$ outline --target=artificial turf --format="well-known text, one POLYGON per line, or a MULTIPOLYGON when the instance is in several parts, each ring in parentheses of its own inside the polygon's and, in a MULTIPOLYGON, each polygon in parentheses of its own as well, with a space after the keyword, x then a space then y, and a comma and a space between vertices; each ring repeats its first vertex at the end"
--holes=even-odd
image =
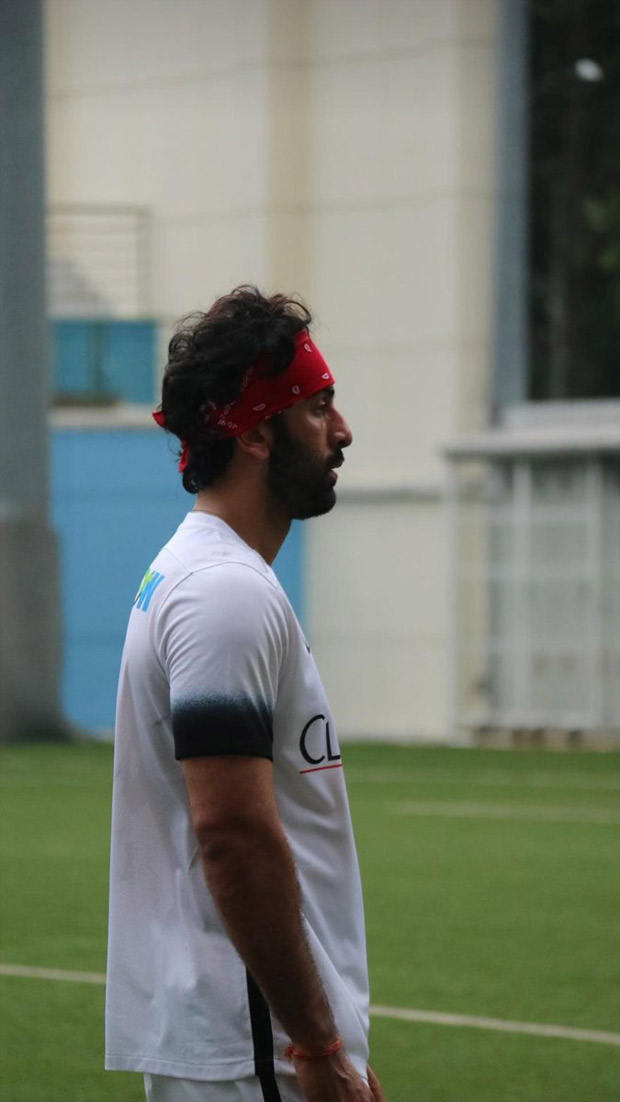
MULTIPOLYGON (((620 862, 620 756, 349 745, 343 748, 365 888, 373 1003, 381 1005, 620 1032, 617 975, 620 958, 619 912, 620 862)), ((111 758, 108 744, 7 747, 0 754, 1 961, 18 965, 100 972, 104 970, 111 758)), ((620 1054, 618 1046, 409 1022, 372 1017, 373 1059, 391 1102, 618 1102, 620 1098, 620 1054)), ((137 1101, 143 1097, 139 1076, 102 1072, 102 986, 0 975, 2 1050, 0 1102, 137 1101)))

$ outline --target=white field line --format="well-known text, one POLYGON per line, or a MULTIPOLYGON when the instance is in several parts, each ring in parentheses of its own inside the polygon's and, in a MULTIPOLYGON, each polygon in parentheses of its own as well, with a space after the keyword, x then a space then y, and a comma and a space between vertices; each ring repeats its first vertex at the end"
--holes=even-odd
POLYGON ((376 1006, 371 1006, 370 1011, 373 1016, 396 1019, 413 1022, 428 1023, 446 1026, 466 1027, 497 1031, 567 1039, 575 1041, 583 1041, 620 1046, 620 1034, 609 1032, 587 1030, 549 1024, 525 1023, 496 1019, 443 1013, 430 1011, 376 1006))
POLYGON ((573 773, 564 777, 541 773, 535 773, 522 776, 516 775, 507 775, 501 772, 489 772, 464 776, 440 770, 423 770, 399 771, 368 766, 352 765, 346 768, 347 780, 356 783, 402 784, 423 784, 456 785, 460 787, 496 787, 550 789, 572 789, 584 791, 611 791, 620 794, 620 779, 594 778, 589 779, 573 773))
POLYGON ((15 965, 0 963, 0 976, 12 976, 26 978, 104 985, 106 980, 104 973, 73 971, 15 965))
POLYGON ((591 824, 620 824, 620 812, 609 809, 591 809, 574 807, 540 808, 533 806, 510 806, 471 802, 414 801, 396 803, 392 808, 393 814, 452 818, 495 819, 567 823, 569 822, 591 824))
MULTIPOLYGON (((558 1038, 615 1045, 620 1045, 620 1034, 609 1032, 587 1030, 548 1024, 524 1023, 498 1019, 469 1016, 414 1009, 400 1008, 372 1005, 369 1010, 372 1016, 415 1022, 448 1026, 465 1027, 558 1038)), ((104 973, 83 972, 22 966, 0 963, 0 976, 6 976, 105 985, 104 973)))

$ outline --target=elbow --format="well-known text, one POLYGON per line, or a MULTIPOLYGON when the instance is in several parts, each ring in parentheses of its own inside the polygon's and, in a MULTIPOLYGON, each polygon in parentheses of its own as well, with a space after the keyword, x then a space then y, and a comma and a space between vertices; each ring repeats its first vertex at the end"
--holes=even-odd
POLYGON ((202 860, 205 865, 213 867, 242 858, 246 862, 251 854, 274 841, 272 830, 266 828, 264 823, 257 823, 248 816, 214 820, 210 818, 202 818, 194 822, 193 826, 202 860))

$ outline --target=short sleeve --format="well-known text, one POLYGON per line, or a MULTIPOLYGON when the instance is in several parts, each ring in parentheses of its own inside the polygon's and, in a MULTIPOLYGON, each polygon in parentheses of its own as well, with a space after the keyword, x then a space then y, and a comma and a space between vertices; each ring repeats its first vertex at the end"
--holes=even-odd
POLYGON ((282 595, 275 584, 252 567, 239 563, 222 563, 194 573, 177 586, 162 611, 160 656, 168 675, 175 754, 178 760, 194 757, 233 754, 273 758, 273 719, 281 667, 286 648, 287 624, 282 595))

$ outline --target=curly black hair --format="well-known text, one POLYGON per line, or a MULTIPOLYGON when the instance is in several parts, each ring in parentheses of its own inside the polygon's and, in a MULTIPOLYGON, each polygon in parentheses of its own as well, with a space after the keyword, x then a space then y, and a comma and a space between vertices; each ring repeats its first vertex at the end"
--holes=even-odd
POLYGON ((168 358, 163 377, 161 409, 165 419, 165 428, 188 445, 188 462, 183 474, 183 487, 192 494, 214 482, 226 469, 234 453, 235 439, 212 438, 205 422, 205 406, 209 401, 221 406, 234 401, 239 394, 244 374, 251 365, 265 355, 271 356, 271 373, 277 375, 289 366, 295 353, 295 338, 300 331, 308 329, 312 321, 311 314, 299 298, 282 294, 264 296, 254 285, 240 285, 228 294, 218 298, 206 313, 199 312, 183 319, 169 343, 168 358))

